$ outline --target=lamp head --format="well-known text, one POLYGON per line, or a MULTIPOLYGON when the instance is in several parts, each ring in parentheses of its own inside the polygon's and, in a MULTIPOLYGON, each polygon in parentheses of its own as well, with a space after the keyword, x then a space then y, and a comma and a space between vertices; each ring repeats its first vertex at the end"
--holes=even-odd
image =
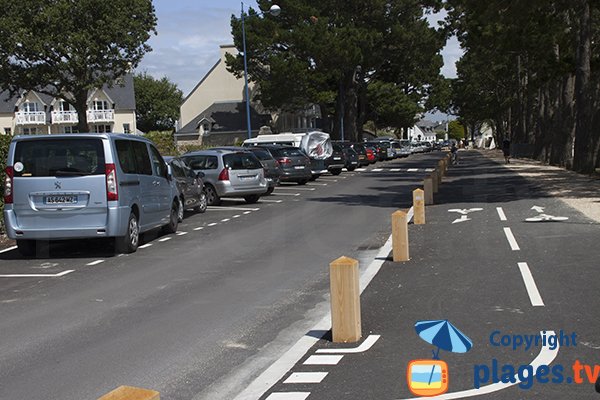
POLYGON ((269 12, 270 14, 276 17, 280 15, 281 11, 281 8, 277 5, 274 4, 270 7, 269 12))

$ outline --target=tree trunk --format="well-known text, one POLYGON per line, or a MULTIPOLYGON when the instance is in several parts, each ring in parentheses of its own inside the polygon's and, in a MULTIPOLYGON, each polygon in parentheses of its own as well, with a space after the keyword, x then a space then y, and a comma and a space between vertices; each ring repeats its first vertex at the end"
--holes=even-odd
POLYGON ((80 133, 90 132, 89 127, 87 119, 87 99, 88 95, 87 90, 81 90, 74 94, 75 105, 73 104, 77 112, 78 116, 78 123, 77 128, 80 133))
POLYGON ((594 172, 594 164, 592 142, 592 102, 590 96, 591 54, 591 43, 592 39, 591 24, 591 8, 589 0, 579 0, 581 7, 579 30, 580 28, 577 56, 577 67, 575 88, 576 102, 576 116, 575 143, 573 163, 573 169, 579 172, 586 173, 590 173, 594 172))

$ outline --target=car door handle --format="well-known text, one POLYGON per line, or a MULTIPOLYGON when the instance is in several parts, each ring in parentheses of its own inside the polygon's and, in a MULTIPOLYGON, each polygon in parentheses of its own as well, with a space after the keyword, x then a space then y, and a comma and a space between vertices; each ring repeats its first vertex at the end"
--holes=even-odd
POLYGON ((160 185, 160 181, 154 181, 152 182, 154 186, 159 186, 160 185))

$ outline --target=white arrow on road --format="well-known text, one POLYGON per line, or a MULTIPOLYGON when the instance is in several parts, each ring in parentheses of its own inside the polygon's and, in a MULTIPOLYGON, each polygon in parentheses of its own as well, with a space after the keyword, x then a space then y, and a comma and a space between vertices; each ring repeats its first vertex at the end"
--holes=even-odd
POLYGON ((530 209, 532 209, 536 211, 536 212, 543 213, 545 208, 546 207, 534 206, 530 209))
POLYGON ((481 211, 484 209, 482 208, 472 208, 470 209, 451 209, 447 211, 450 212, 455 212, 459 213, 463 215, 466 215, 471 212, 477 211, 481 211))
POLYGON ((540 214, 539 216, 525 219, 528 222, 551 222, 564 221, 570 219, 567 217, 554 216, 545 214, 540 214))
POLYGON ((471 220, 467 215, 462 215, 460 219, 457 219, 452 222, 452 224, 463 222, 471 220))

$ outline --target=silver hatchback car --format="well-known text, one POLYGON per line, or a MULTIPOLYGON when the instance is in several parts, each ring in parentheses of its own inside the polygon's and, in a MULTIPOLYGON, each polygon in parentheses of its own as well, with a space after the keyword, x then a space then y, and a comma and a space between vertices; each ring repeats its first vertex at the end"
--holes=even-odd
POLYGON ((196 172, 203 172, 208 205, 218 205, 223 197, 243 197, 247 203, 256 203, 262 195, 268 191, 268 185, 262 165, 258 159, 252 152, 217 149, 197 151, 185 154, 181 158, 196 172))

